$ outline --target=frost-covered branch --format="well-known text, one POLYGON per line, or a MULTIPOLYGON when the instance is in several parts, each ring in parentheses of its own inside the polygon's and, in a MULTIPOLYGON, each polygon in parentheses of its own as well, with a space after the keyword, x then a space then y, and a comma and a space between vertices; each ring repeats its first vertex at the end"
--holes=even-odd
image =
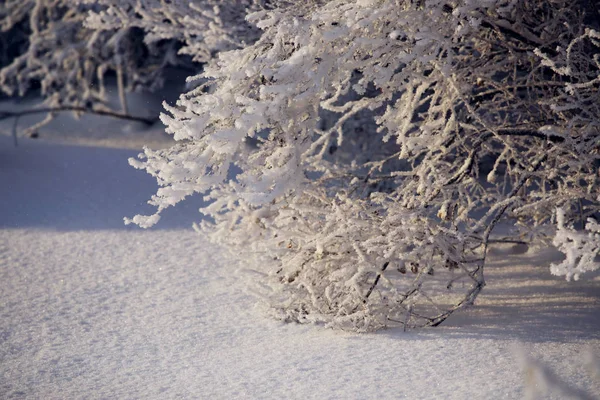
POLYGON ((85 5, 73 0, 28 0, 16 2, 11 0, 0 6, 0 36, 12 35, 12 30, 17 28, 26 33, 24 46, 13 54, 11 61, 0 69, 0 89, 9 95, 23 95, 33 87, 40 87, 41 93, 46 99, 46 105, 50 107, 65 106, 85 107, 97 104, 107 105, 105 81, 112 71, 122 70, 127 82, 127 88, 131 90, 140 86, 151 87, 160 83, 156 73, 157 67, 167 62, 170 51, 167 43, 165 48, 141 48, 141 39, 131 28, 126 28, 100 32, 84 28, 84 22, 88 12, 101 6, 85 5), (140 54, 145 50, 147 54, 140 54))
POLYGON ((134 116, 132 115, 114 112, 109 110, 98 110, 80 107, 68 106, 61 106, 63 107, 49 108, 40 108, 18 111, 6 111, 0 110, 0 121, 9 118, 18 118, 25 115, 40 114, 40 113, 47 114, 55 114, 61 112, 72 112, 86 114, 92 114, 102 116, 139 122, 143 123, 147 125, 151 125, 155 123, 157 119, 134 116))
POLYGON ((144 30, 144 43, 153 48, 162 41, 175 41, 181 44, 178 50, 178 54, 191 56, 195 62, 205 62, 210 60, 219 52, 239 48, 256 40, 259 34, 259 30, 244 20, 249 9, 259 9, 263 2, 255 0, 233 0, 167 1, 153 0, 141 2, 134 0, 103 0, 92 2, 105 6, 100 9, 91 10, 86 21, 86 26, 97 31, 111 31, 135 28, 144 30))
POLYGON ((585 227, 585 231, 579 232, 568 226, 565 218, 565 211, 559 208, 557 211, 557 229, 553 244, 567 257, 560 263, 551 265, 551 270, 552 274, 560 276, 565 276, 567 280, 578 280, 581 274, 588 272, 594 271, 600 268, 600 263, 597 259, 600 253, 600 226, 593 218, 589 218, 585 227))
MULTIPOLYGON (((577 387, 570 382, 565 381, 558 372, 551 369, 544 363, 526 354, 523 349, 517 349, 516 354, 524 371, 525 379, 525 399, 532 400, 546 398, 549 394, 558 395, 564 398, 583 400, 593 400, 597 398, 594 395, 577 387)), ((585 372, 594 379, 598 379, 600 375, 600 364, 598 364, 598 356, 596 350, 589 348, 580 360, 586 366, 585 372)))

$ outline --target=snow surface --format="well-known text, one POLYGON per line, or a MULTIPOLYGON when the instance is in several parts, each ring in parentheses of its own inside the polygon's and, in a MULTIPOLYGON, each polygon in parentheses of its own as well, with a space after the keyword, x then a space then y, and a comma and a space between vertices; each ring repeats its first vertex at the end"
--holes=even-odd
MULTIPOLYGON (((514 246, 495 247, 487 271, 488 284, 475 306, 450 318, 442 327, 417 331, 390 330, 368 335, 349 334, 319 327, 279 323, 264 316, 249 293, 239 271, 245 266, 225 260, 222 250, 191 230, 190 224, 197 219, 198 198, 165 213, 157 228, 148 231, 122 225, 122 217, 150 211, 144 203, 155 190, 155 182, 144 173, 129 167, 126 160, 137 151, 112 148, 68 146, 21 138, 17 149, 8 135, 0 139, 0 398, 55 399, 163 399, 198 398, 233 399, 523 399, 527 380, 517 354, 524 351, 544 363, 569 384, 600 398, 600 382, 585 369, 584 354, 600 351, 600 278, 571 282, 550 275, 548 264, 559 257, 555 251, 533 252, 514 246)), ((111 147, 119 147, 119 139, 111 139, 111 147)), ((565 398, 559 392, 546 398, 565 398)))

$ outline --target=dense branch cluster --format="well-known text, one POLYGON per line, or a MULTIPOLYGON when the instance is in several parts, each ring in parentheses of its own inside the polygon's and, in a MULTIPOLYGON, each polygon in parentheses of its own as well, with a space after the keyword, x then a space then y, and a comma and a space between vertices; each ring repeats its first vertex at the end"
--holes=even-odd
POLYGON ((532 243, 551 243, 548 227, 559 219, 555 245, 568 256, 564 263, 552 267, 554 273, 577 278, 582 272, 597 269, 597 234, 574 231, 574 223, 588 221, 588 230, 598 230, 594 218, 600 210, 600 94, 600 35, 596 10, 585 1, 437 0, 318 0, 307 2, 272 2, 258 5, 243 1, 190 3, 173 1, 147 6, 143 2, 103 3, 92 10, 87 25, 102 35, 133 27, 143 30, 147 47, 171 38, 183 44, 180 51, 206 63, 203 73, 188 79, 196 85, 161 117, 177 143, 165 150, 147 150, 131 164, 154 175, 161 187, 150 202, 158 208, 156 215, 126 219, 146 228, 157 222, 161 211, 196 193, 202 193, 210 204, 200 211, 207 217, 195 227, 219 243, 226 243, 260 278, 259 292, 274 315, 284 320, 322 323, 345 329, 367 331, 393 325, 409 327, 438 325, 456 310, 472 303, 484 286, 484 270, 490 237, 500 223, 510 228, 509 234, 532 243))
MULTIPOLYGON (((599 211, 600 200, 598 192, 600 35, 588 22, 586 7, 573 2, 427 1, 422 4, 394 1, 329 1, 251 14, 248 18, 265 32, 253 46, 220 55, 200 77, 206 84, 183 96, 162 120, 179 143, 168 150, 146 151, 141 161, 131 162, 156 176, 161 187, 152 201, 160 211, 195 192, 204 193, 212 203, 201 211, 210 218, 197 226, 216 240, 249 250, 255 257, 249 268, 258 268, 267 276, 262 293, 276 316, 286 320, 318 322, 361 331, 399 324, 407 327, 439 324, 453 311, 471 303, 485 284, 483 273, 490 234, 498 223, 509 220, 514 233, 532 241, 545 239, 537 227, 551 223, 557 206, 564 210, 560 220, 590 217, 599 211)), ((137 216, 132 221, 146 227, 157 221, 158 214, 148 217, 137 216)), ((598 248, 585 258, 590 270, 598 248)))
MULTIPOLYGON (((222 55, 203 75, 207 85, 183 96, 164 121, 181 144, 161 152, 146 151, 147 161, 133 163, 156 175, 163 186, 152 201, 160 210, 195 192, 205 193, 212 202, 203 212, 213 218, 198 226, 218 240, 250 248, 272 283, 265 295, 277 315, 286 320, 322 322, 350 329, 371 330, 398 322, 407 326, 438 324, 456 309, 472 302, 484 285, 483 270, 490 233, 498 222, 510 216, 523 236, 550 221, 557 206, 586 218, 598 211, 598 33, 585 23, 585 10, 580 5, 537 2, 466 2, 454 5, 429 0, 424 6, 392 1, 335 1, 249 15, 265 32, 253 46, 222 55)), ((156 216, 133 219, 143 225, 155 222, 156 216)))
MULTIPOLYGON (((192 3, 185 1, 128 1, 106 0, 99 1, 77 0, 8 0, 0 4, 0 90, 9 95, 25 95, 30 89, 39 87, 45 100, 43 107, 56 110, 83 109, 105 113, 109 111, 128 114, 125 92, 137 90, 155 90, 162 87, 166 68, 173 65, 200 70, 200 63, 211 59, 216 52, 234 49, 256 40, 259 30, 243 20, 253 1, 231 1, 224 4, 215 0, 209 0, 192 3), (115 80, 119 90, 120 110, 110 103, 107 90, 115 80)), ((54 116, 50 112, 43 125, 54 116)))
POLYGON ((107 73, 118 71, 126 76, 126 83, 131 89, 138 85, 151 85, 156 79, 156 74, 152 73, 155 65, 169 58, 166 49, 160 55, 157 48, 142 57, 141 51, 147 51, 136 42, 140 40, 130 29, 113 30, 103 32, 86 29, 84 24, 87 13, 93 6, 79 5, 67 0, 30 1, 7 1, 0 11, 3 32, 17 28, 27 33, 26 44, 11 62, 0 70, 0 84, 3 91, 10 95, 16 94, 23 95, 34 85, 40 85, 42 94, 47 98, 47 106, 70 105, 84 106, 88 104, 102 103, 106 100, 104 80, 107 73))

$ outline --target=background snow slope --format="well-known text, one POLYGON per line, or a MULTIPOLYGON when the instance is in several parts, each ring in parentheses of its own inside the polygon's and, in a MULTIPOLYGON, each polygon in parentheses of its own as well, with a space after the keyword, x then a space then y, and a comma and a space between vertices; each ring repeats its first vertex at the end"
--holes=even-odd
MULTIPOLYGON (((406 332, 391 330, 369 335, 355 335, 316 327, 284 324, 265 318, 247 293, 237 270, 245 266, 228 262, 218 247, 211 245, 189 228, 197 218, 198 198, 167 212, 157 227, 147 231, 122 225, 122 217, 152 210, 144 203, 156 189, 152 178, 128 166, 127 159, 137 151, 109 148, 65 146, 24 139, 16 149, 9 137, 0 135, 0 398, 86 399, 265 398, 302 399, 522 399, 526 380, 516 355, 515 344, 542 361, 572 385, 600 398, 600 383, 584 368, 583 355, 600 350, 600 279, 569 283, 550 275, 546 264, 558 254, 554 252, 531 254, 509 246, 495 248, 487 273, 488 284, 474 308, 456 315, 440 328, 406 332)), ((557 392, 547 398, 565 398, 557 392)))

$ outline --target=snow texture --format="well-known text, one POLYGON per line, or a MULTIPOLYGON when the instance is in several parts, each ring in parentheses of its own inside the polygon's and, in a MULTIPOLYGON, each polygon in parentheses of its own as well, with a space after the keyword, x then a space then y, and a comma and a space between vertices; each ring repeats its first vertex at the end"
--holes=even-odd
MULTIPOLYGON (((223 250, 192 231, 188 225, 197 215, 197 205, 181 205, 165 213, 155 229, 147 231, 122 225, 122 217, 136 212, 155 187, 151 177, 126 165, 130 150, 57 145, 23 138, 15 149, 9 136, 0 136, 0 371, 0 398, 89 399, 112 398, 145 399, 203 398, 362 399, 409 399, 522 398, 525 394, 526 376, 513 347, 516 343, 574 387, 600 398, 600 384, 582 365, 582 354, 600 351, 600 280, 593 276, 584 281, 569 282, 548 273, 547 263, 561 259, 557 251, 533 254, 520 247, 494 246, 486 276, 488 284, 474 307, 453 315, 442 327, 406 332, 395 329, 361 335, 329 330, 317 326, 280 323, 265 317, 246 290, 240 265, 225 260, 223 250)), ((551 391, 546 398, 563 399, 563 394, 551 391)))

